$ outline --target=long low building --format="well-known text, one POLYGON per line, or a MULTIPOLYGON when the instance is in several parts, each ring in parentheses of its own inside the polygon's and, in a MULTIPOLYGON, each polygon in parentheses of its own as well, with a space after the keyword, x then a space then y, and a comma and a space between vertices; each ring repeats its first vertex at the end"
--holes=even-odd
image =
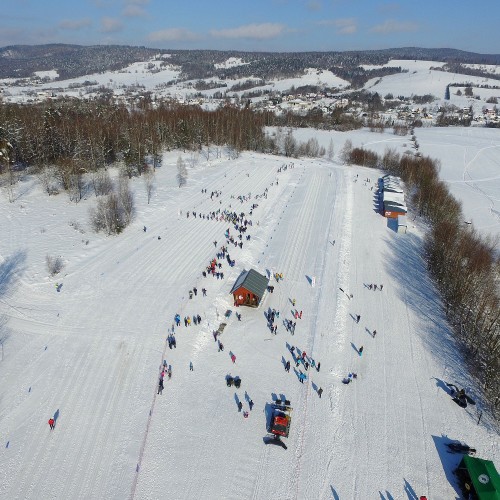
POLYGON ((389 218, 397 218, 398 216, 407 214, 407 207, 405 201, 404 192, 401 179, 390 175, 385 175, 379 179, 378 183, 379 185, 379 200, 383 215, 389 218))

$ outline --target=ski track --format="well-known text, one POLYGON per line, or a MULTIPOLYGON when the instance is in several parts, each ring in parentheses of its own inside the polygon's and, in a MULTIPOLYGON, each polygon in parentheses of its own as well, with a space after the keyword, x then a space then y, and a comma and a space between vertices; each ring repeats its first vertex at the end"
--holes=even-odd
MULTIPOLYGON (((462 411, 428 381, 443 365, 417 333, 436 328, 412 306, 412 276, 398 283, 389 269, 393 244, 403 244, 406 238, 385 227, 387 221, 373 211, 373 193, 360 177, 377 178, 373 170, 314 160, 295 161, 295 167, 276 173, 286 160, 250 154, 232 161, 221 160, 203 172, 190 167, 187 187, 180 189, 173 183, 158 187, 164 203, 143 207, 140 219, 117 238, 95 238, 93 246, 75 251, 69 262, 61 294, 38 272, 19 272, 10 294, 0 297, 0 304, 17 339, 0 368, 2 376, 11 381, 0 393, 0 421, 13 445, 1 451, 3 467, 0 495, 6 498, 117 498, 150 499, 168 495, 175 498, 240 499, 303 499, 339 497, 357 499, 406 497, 405 480, 415 491, 448 499, 455 492, 443 477, 442 465, 431 435, 476 436, 479 444, 494 442, 486 430, 475 425, 473 413, 462 411), (234 309, 229 289, 243 268, 284 273, 273 294, 266 294, 261 309, 240 308, 244 320, 223 317, 224 309, 234 309), (248 214, 253 203, 257 203, 243 248, 227 247, 237 266, 223 264, 224 280, 200 275, 225 241, 224 231, 233 224, 192 216, 227 209, 248 214), (273 394, 286 396, 294 406, 288 449, 264 445, 266 406, 273 394), (284 344, 295 345, 323 364, 320 373, 311 368, 303 385, 293 373, 285 373, 281 359, 291 358, 284 344), (176 315, 202 314, 201 325, 176 328, 177 348, 169 351, 165 339, 176 315), (294 336, 285 331, 281 320, 290 317, 294 296, 303 313, 294 336), (156 395, 158 370, 163 358, 174 367, 162 395, 156 395), (265 327, 263 308, 279 309, 278 334, 273 336, 265 327), (218 352, 211 333, 223 319, 228 324, 222 336, 225 352, 218 352), (224 379, 227 374, 242 376, 242 389, 227 388, 224 379), (248 410, 247 395, 256 403, 246 420, 235 405, 238 398, 248 410), (48 431, 47 418, 60 408, 56 430, 48 431), (350 371, 358 371, 358 379, 347 386, 340 381, 350 371), (384 292, 369 291, 363 283, 384 282, 384 292), (362 358, 352 349, 350 343, 366 346, 362 358), (201 293, 189 300, 188 290, 196 286, 201 293), (250 194, 252 198, 241 203, 236 196, 250 194), (228 356, 231 349, 238 356, 234 365, 228 356), (320 400, 313 387, 323 387, 323 396, 320 400), (359 325, 349 315, 362 314, 359 325), (375 328, 379 332, 376 339, 367 334, 375 328), (222 193, 210 200, 211 190, 222 193), (315 288, 307 280, 316 277, 315 288), (204 286, 208 297, 200 297, 204 286)), ((8 223, 20 226, 37 212, 29 202, 23 212, 10 215, 8 223)), ((482 148, 467 164, 465 151, 463 181, 482 148)), ((48 218, 47 230, 55 231, 48 218)), ((53 241, 65 241, 56 233, 53 241)), ((497 453, 489 443, 489 454, 497 453)))

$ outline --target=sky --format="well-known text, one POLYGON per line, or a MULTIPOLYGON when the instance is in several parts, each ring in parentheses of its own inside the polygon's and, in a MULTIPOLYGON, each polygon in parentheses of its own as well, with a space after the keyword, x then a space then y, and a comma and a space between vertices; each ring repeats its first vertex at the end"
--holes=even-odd
POLYGON ((181 2, 176 0, 1 0, 0 47, 19 44, 72 43, 82 45, 112 44, 142 46, 164 49, 203 49, 257 51, 309 51, 364 50, 414 46, 430 48, 453 48, 482 53, 498 53, 500 49, 500 32, 497 28, 497 22, 500 17, 500 2, 496 0, 480 0, 472 4, 463 0, 380 1, 376 0, 186 0, 181 2))

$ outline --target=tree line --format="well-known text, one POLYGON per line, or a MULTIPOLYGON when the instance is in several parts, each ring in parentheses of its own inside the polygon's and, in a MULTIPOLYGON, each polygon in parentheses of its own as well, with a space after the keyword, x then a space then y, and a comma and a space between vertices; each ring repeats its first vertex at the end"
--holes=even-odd
POLYGON ((392 175, 399 176, 406 184, 411 196, 411 202, 420 215, 429 222, 429 229, 426 234, 424 245, 427 267, 441 295, 447 319, 459 341, 466 351, 465 358, 472 372, 481 383, 486 399, 490 403, 495 416, 500 413, 500 402, 498 390, 500 386, 500 260, 496 243, 493 239, 481 237, 470 224, 464 224, 461 205, 450 193, 445 183, 439 179, 439 162, 428 157, 418 157, 406 154, 401 155, 389 147, 382 156, 362 148, 354 148, 348 141, 341 152, 341 158, 345 163, 380 168, 392 175))

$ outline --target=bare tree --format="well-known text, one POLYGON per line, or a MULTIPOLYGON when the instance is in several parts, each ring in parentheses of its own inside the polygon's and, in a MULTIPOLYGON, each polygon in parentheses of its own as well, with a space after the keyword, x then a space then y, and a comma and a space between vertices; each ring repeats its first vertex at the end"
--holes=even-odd
POLYGON ((42 186, 46 193, 50 195, 54 195, 59 193, 58 184, 56 178, 55 171, 53 167, 46 166, 40 170, 37 176, 42 186))
POLYGON ((133 193, 130 189, 128 179, 127 177, 120 177, 118 187, 118 198, 120 207, 123 212, 123 218, 126 226, 131 222, 135 213, 135 205, 133 193))
POLYGON ((145 169, 143 176, 146 192, 148 205, 150 202, 151 198, 154 191, 155 183, 155 175, 154 170, 149 167, 145 169))
POLYGON ((340 160, 341 160, 343 164, 350 164, 351 155, 352 147, 352 141, 348 139, 344 144, 344 145, 340 153, 340 160))
POLYGON ((184 162, 181 157, 182 156, 179 156, 177 162, 177 179, 179 187, 179 188, 187 184, 187 170, 184 162))
POLYGON ((104 169, 100 169, 95 171, 91 173, 91 181, 94 191, 96 197, 99 196, 106 195, 112 192, 113 188, 113 184, 108 172, 104 169))
POLYGON ((293 132, 291 128, 289 128, 284 138, 283 143, 284 152, 285 156, 289 157, 293 157, 295 155, 297 148, 297 142, 293 135, 293 132))
POLYGON ((330 140, 327 152, 327 157, 329 161, 333 161, 334 155, 334 146, 333 139, 330 139, 330 140))
POLYGON ((47 254, 46 257, 46 263, 47 269, 51 277, 61 272, 64 267, 64 263, 62 257, 60 256, 54 257, 47 254))
POLYGON ((124 218, 124 213, 120 206, 119 199, 115 193, 112 193, 106 197, 102 197, 97 200, 97 207, 90 209, 90 224, 95 232, 105 231, 108 235, 120 233, 126 225, 124 218))

